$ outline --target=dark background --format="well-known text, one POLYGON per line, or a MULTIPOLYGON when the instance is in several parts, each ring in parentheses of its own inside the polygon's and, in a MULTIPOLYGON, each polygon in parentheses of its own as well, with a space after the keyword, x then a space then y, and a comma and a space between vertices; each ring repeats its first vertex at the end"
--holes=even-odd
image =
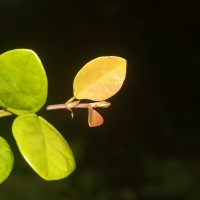
POLYGON ((75 117, 72 121, 68 112, 64 110, 54 111, 47 111, 41 110, 39 113, 59 130, 69 143, 73 151, 77 164, 77 170, 66 179, 48 182, 40 178, 27 164, 19 153, 11 132, 11 127, 14 117, 1 118, 0 123, 0 133, 10 144, 15 156, 15 162, 13 170, 9 177, 0 187, 0 200, 7 200, 40 200, 44 199, 53 200, 164 200, 200 200, 200 194, 200 117, 199 113, 200 107, 199 95, 200 83, 200 58, 199 41, 200 19, 199 4, 188 1, 184 1, 104 0, 86 0, 82 1, 64 0, 49 1, 45 0, 38 1, 24 0, 0 0, 0 53, 17 48, 26 48, 34 50, 41 59, 46 71, 49 83, 47 104, 63 103, 73 96, 73 79, 80 68, 89 61, 99 56, 114 55, 124 57, 127 61, 127 75, 123 86, 119 92, 109 100, 112 104, 110 108, 98 110, 105 118, 104 125, 94 128, 89 128, 87 124, 87 111, 81 110, 75 110, 75 117))

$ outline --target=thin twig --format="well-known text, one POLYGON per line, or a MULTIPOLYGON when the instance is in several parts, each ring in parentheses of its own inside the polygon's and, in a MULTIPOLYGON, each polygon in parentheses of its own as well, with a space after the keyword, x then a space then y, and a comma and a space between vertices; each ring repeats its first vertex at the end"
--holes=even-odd
POLYGON ((71 110, 73 108, 88 108, 89 105, 94 108, 98 107, 102 107, 105 108, 111 105, 111 103, 104 101, 99 102, 87 103, 78 103, 80 102, 76 103, 75 101, 73 102, 67 102, 63 104, 48 105, 46 108, 46 110, 50 110, 65 109, 71 110), (71 103, 75 103, 76 104, 71 104, 71 103))
MULTIPOLYGON (((67 109, 67 105, 65 104, 66 103, 62 104, 48 105, 46 108, 46 110, 52 110, 63 109, 67 109)), ((88 108, 88 103, 83 103, 79 104, 73 107, 74 108, 88 108)))
POLYGON ((53 105, 48 105, 46 108, 46 110, 52 110, 63 109, 67 109, 66 104, 57 104, 53 105))
POLYGON ((3 109, 1 110, 0 111, 0 118, 3 117, 9 116, 13 114, 3 109))

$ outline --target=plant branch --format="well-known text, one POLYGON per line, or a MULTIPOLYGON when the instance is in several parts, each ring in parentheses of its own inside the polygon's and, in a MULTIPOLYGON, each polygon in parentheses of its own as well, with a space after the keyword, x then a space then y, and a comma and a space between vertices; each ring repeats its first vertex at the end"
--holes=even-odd
POLYGON ((48 105, 46 108, 46 110, 50 110, 65 109, 71 110, 73 108, 88 108, 89 105, 94 108, 101 107, 105 108, 111 105, 111 103, 104 101, 89 103, 80 103, 80 101, 74 101, 72 102, 67 102, 63 104, 48 105))
POLYGON ((57 104, 53 105, 48 105, 46 108, 46 110, 52 110, 63 109, 67 109, 66 104, 57 104))
MULTIPOLYGON (((68 109, 68 107, 66 103, 62 104, 48 105, 46 108, 46 110, 53 110, 64 109, 68 109)), ((73 107, 70 108, 88 108, 88 103, 82 103, 77 105, 73 107)))
POLYGON ((0 112, 0 118, 3 117, 4 117, 12 115, 13 114, 3 109, 1 109, 0 112))

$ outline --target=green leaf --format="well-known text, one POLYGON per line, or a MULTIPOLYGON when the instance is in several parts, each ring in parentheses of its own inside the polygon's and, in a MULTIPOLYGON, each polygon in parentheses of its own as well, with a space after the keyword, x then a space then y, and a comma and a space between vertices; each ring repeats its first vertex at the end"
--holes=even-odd
POLYGON ((75 167, 75 163, 74 159, 73 154, 68 144, 60 133, 50 124, 46 120, 41 117, 34 114, 28 114, 22 115, 17 117, 14 122, 12 128, 13 134, 18 146, 21 153, 25 159, 29 164, 43 179, 48 180, 56 180, 61 179, 66 177, 74 171, 75 167))
POLYGON ((122 86, 123 83, 126 75, 126 60, 120 57, 114 56, 102 56, 104 57, 99 57, 87 63, 77 74, 74 80, 73 86, 74 92, 74 96, 78 99, 87 99, 95 101, 100 101, 105 100, 109 98, 118 92, 122 86))
POLYGON ((8 51, 0 55, 0 106, 9 111, 15 114, 19 115, 27 113, 35 113, 45 104, 47 96, 47 80, 45 72, 42 64, 36 53, 34 51, 26 49, 16 49, 14 50, 8 51))
POLYGON ((14 157, 10 148, 10 147, 6 141, 1 136, 0 139, 0 183, 2 183, 10 174, 12 170, 14 161, 14 157))

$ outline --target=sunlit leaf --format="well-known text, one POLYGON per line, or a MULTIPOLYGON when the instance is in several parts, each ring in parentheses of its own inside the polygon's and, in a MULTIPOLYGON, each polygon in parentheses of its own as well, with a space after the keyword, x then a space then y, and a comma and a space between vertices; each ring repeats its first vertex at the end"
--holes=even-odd
POLYGON ((0 183, 2 183, 10 174, 12 170, 14 161, 14 157, 9 145, 8 144, 1 136, 0 138, 0 183))
POLYGON ((0 106, 13 113, 20 115, 26 113, 34 113, 38 111, 42 107, 46 101, 47 93, 47 80, 45 72, 42 64, 36 53, 31 50, 25 49, 17 49, 8 51, 0 55, 0 106))
POLYGON ((126 60, 123 58, 115 56, 102 56, 104 57, 99 57, 87 63, 77 74, 74 80, 73 86, 74 92, 74 96, 78 99, 87 99, 95 101, 100 101, 105 100, 109 98, 118 92, 122 86, 123 83, 126 75, 126 60))
POLYGON ((20 151, 24 158, 35 171, 37 173, 46 180, 57 180, 66 177, 74 171, 75 167, 75 163, 74 159, 73 154, 68 144, 60 133, 49 123, 44 119, 34 114, 26 114, 28 115, 23 115, 16 118, 13 124, 12 131, 20 151))
POLYGON ((89 103, 88 110, 88 123, 90 127, 94 127, 99 126, 104 123, 104 119, 103 118, 97 111, 93 109, 91 105, 89 103))

